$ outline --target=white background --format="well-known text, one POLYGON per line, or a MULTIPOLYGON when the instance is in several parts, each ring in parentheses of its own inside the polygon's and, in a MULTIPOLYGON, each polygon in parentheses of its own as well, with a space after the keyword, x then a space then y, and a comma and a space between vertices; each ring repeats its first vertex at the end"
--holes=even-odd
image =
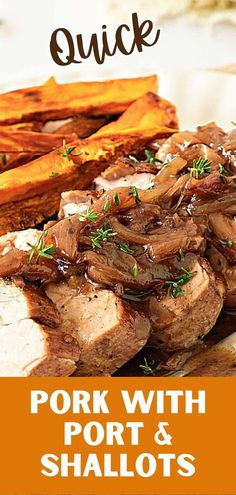
MULTIPOLYGON (((70 68, 84 77, 92 68, 99 76, 108 71, 115 72, 116 76, 127 71, 134 72, 153 71, 154 66, 157 72, 159 68, 182 68, 189 69, 203 67, 213 67, 236 63, 236 28, 234 24, 220 23, 212 26, 209 17, 200 21, 190 21, 185 18, 160 19, 160 13, 169 0, 40 0, 0 0, 0 17, 4 22, 0 29, 0 82, 14 83, 14 79, 28 74, 35 75, 43 72, 57 74, 66 70, 57 66, 52 60, 49 49, 50 36, 54 29, 60 27, 66 27, 74 34, 83 33, 87 41, 90 34, 99 31, 102 24, 107 24, 111 39, 115 28, 122 22, 130 23, 131 12, 138 12, 141 19, 150 18, 155 21, 157 26, 161 26, 161 38, 154 48, 146 48, 143 54, 135 53, 129 56, 117 55, 108 59, 103 66, 97 66, 92 58, 79 65, 70 68)), ((179 4, 180 0, 176 0, 176 10, 179 4)), ((71 70, 66 66, 67 71, 71 70)))

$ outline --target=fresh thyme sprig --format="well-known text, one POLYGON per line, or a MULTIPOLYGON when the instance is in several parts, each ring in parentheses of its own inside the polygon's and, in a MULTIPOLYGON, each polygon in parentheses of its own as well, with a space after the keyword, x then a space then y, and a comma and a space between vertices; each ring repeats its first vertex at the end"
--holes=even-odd
POLYGON ((221 245, 224 247, 226 247, 231 248, 233 244, 233 240, 229 239, 225 239, 227 240, 220 240, 221 245))
POLYGON ((105 210, 103 211, 108 211, 110 208, 110 201, 108 198, 106 201, 103 209, 105 210))
POLYGON ((133 252, 133 250, 129 248, 129 246, 127 244, 123 243, 119 243, 118 246, 119 250, 127 254, 132 254, 133 252))
POLYGON ((144 160, 148 163, 152 164, 159 163, 163 163, 163 161, 155 157, 153 153, 149 150, 146 149, 145 152, 146 160, 144 160))
POLYGON ((194 274, 189 272, 188 270, 182 267, 181 269, 183 273, 181 275, 177 276, 176 276, 174 280, 171 280, 165 281, 165 284, 170 286, 171 288, 171 294, 173 298, 175 298, 179 296, 184 296, 185 292, 182 286, 189 282, 191 278, 194 274))
POLYGON ((7 158, 6 153, 1 153, 0 155, 2 162, 3 166, 6 166, 7 162, 7 158))
POLYGON ((185 254, 182 248, 180 248, 179 251, 179 260, 182 261, 185 259, 185 254))
POLYGON ((136 278, 139 274, 139 269, 137 264, 136 262, 134 266, 133 265, 133 270, 132 270, 134 278, 135 276, 136 278))
POLYGON ((31 250, 29 254, 29 263, 32 263, 35 256, 36 256, 36 264, 38 264, 40 258, 43 257, 41 258, 53 259, 53 256, 56 252, 56 248, 51 244, 49 245, 45 244, 45 239, 48 235, 48 231, 44 231, 39 237, 35 243, 34 245, 33 245, 29 243, 28 244, 31 248, 31 250))
POLYGON ((136 162, 137 164, 139 161, 135 156, 131 155, 128 156, 129 160, 136 162))
POLYGON ((160 369, 160 365, 159 365, 154 368, 153 367, 151 364, 149 364, 146 357, 144 357, 144 364, 140 364, 139 367, 145 375, 155 375, 156 371, 158 371, 160 369))
POLYGON ((115 192, 113 197, 114 199, 114 204, 115 206, 119 206, 120 202, 118 193, 116 192, 115 192))
POLYGON ((82 155, 83 152, 82 151, 76 154, 72 152, 78 147, 76 146, 67 146, 66 142, 67 141, 63 140, 63 151, 59 150, 61 149, 53 148, 54 152, 55 151, 60 155, 65 158, 68 158, 66 159, 70 160, 70 156, 78 156, 82 155))
POLYGON ((198 160, 194 159, 193 162, 193 167, 192 167, 188 169, 192 178, 193 174, 197 180, 199 176, 199 175, 208 174, 210 173, 210 167, 212 162, 211 162, 206 159, 201 158, 203 157, 199 157, 198 160))
POLYGON ((104 223, 102 228, 100 229, 98 229, 94 232, 92 232, 91 242, 93 249, 100 248, 102 247, 101 242, 108 240, 108 239, 113 237, 118 234, 115 232, 113 232, 108 223, 104 223))
POLYGON ((87 220, 91 222, 94 222, 98 219, 99 215, 95 212, 94 212, 89 209, 85 212, 87 213, 80 213, 79 215, 79 219, 81 222, 85 222, 87 220))
POLYGON ((133 186, 130 188, 129 195, 132 195, 135 199, 136 204, 140 204, 141 202, 141 201, 139 197, 138 191, 136 187, 137 186, 133 186))
POLYGON ((219 164, 219 173, 222 174, 228 175, 228 171, 226 170, 222 164, 219 164))

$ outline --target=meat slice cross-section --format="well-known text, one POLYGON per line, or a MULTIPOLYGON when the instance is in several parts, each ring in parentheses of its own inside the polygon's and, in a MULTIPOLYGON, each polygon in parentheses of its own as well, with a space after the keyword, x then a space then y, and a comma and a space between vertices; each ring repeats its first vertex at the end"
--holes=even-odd
POLYGON ((125 363, 131 359, 145 344, 149 336, 150 325, 149 321, 142 313, 138 313, 121 299, 113 291, 98 289, 91 289, 87 292, 83 294, 78 294, 76 290, 69 287, 66 283, 62 282, 61 284, 49 284, 46 289, 47 294, 56 305, 60 313, 62 321, 61 328, 65 333, 70 333, 77 341, 81 349, 80 361, 77 368, 76 375, 105 375, 112 374, 125 363))
POLYGON ((31 319, 25 319, 18 322, 15 322, 8 325, 0 326, 0 376, 2 377, 51 376, 69 376, 76 370, 76 362, 79 358, 79 351, 77 343, 72 337, 62 333, 59 329, 52 329, 36 322, 31 319))
POLYGON ((76 362, 79 358, 79 348, 75 339, 70 335, 64 334, 60 327, 60 315, 53 302, 42 292, 35 288, 24 286, 24 282, 19 281, 15 283, 9 280, 0 279, 0 376, 67 376, 72 374, 76 368, 76 362))
POLYGON ((236 305, 236 265, 231 265, 228 261, 224 253, 225 249, 218 250, 212 243, 207 250, 207 256, 214 270, 224 277, 226 284, 226 291, 225 306, 234 309, 236 305))
POLYGON ((56 307, 44 293, 37 289, 32 287, 24 287, 19 286, 13 282, 0 279, 0 325, 7 325, 12 323, 16 323, 24 319, 32 318, 50 327, 57 327, 60 323, 60 318, 59 313, 56 307))
POLYGON ((58 216, 59 219, 70 216, 74 214, 82 214, 86 212, 96 201, 97 197, 97 193, 94 191, 68 191, 61 194, 61 199, 60 208, 58 216))
POLYGON ((190 347, 200 338, 204 337, 213 327, 219 315, 223 305, 225 290, 224 281, 220 278, 216 277, 210 265, 206 259, 194 255, 189 264, 188 269, 193 275, 189 282, 184 285, 184 296, 173 297, 169 291, 160 299, 151 296, 149 303, 149 312, 151 316, 152 324, 152 329, 151 342, 159 346, 161 343, 167 350, 173 350, 190 347))

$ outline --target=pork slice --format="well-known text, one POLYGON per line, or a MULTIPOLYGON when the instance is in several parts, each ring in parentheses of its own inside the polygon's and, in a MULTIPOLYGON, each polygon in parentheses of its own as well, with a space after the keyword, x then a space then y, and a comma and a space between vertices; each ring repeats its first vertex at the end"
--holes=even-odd
POLYGON ((95 191, 84 191, 77 190, 73 191, 67 191, 62 193, 61 196, 60 208, 58 218, 61 219, 75 214, 79 214, 84 213, 96 202, 98 195, 95 191))
POLYGON ((189 347, 196 343, 198 339, 206 335, 213 327, 219 315, 223 305, 224 300, 225 288, 223 280, 215 275, 210 265, 206 259, 193 255, 192 260, 187 268, 193 274, 189 282, 183 286, 185 293, 174 298, 171 294, 171 289, 160 299, 151 296, 149 303, 149 313, 151 317, 152 325, 152 332, 150 341, 156 345, 162 344, 167 350, 175 350, 189 347))
POLYGON ((201 350, 188 358, 181 369, 183 374, 182 376, 234 376, 236 373, 236 333, 233 333, 222 340, 211 346, 201 350))
POLYGON ((59 284, 49 284, 46 289, 47 295, 56 305, 60 313, 62 321, 61 327, 63 331, 73 336, 77 341, 81 349, 80 361, 75 375, 91 375, 95 376, 112 374, 125 363, 131 359, 144 345, 148 339, 150 327, 149 320, 143 314, 136 311, 110 290, 94 289, 90 288, 86 294, 80 294, 63 282, 59 284))
POLYGON ((29 256, 27 252, 22 251, 12 248, 3 256, 0 255, 0 277, 22 276, 25 279, 31 282, 49 283, 49 282, 58 280, 59 276, 55 262, 48 264, 39 263, 37 264, 33 263, 29 263, 29 256))
POLYGON ((23 251, 30 251, 31 249, 29 244, 34 245, 38 239, 42 232, 36 229, 29 229, 21 231, 10 232, 4 235, 0 236, 0 255, 5 255, 13 248, 23 251))
POLYGON ((27 229, 27 230, 11 232, 7 234, 0 236, 0 277, 10 277, 14 275, 19 275, 30 281, 41 281, 48 282, 57 280, 58 276, 55 263, 41 263, 37 264, 33 263, 29 263, 29 255, 31 247, 35 245, 42 233, 43 232, 35 229, 27 229))
POLYGON ((221 212, 216 212, 218 213, 213 213, 209 215, 209 223, 211 230, 220 241, 230 240, 232 244, 232 249, 236 251, 236 223, 235 218, 227 215, 221 212))
POLYGON ((5 325, 14 324, 24 319, 33 319, 50 327, 57 327, 60 323, 60 316, 56 307, 44 293, 35 288, 27 286, 20 287, 12 281, 0 279, 0 325, 5 325))
POLYGON ((98 176, 94 181, 95 187, 97 191, 104 190, 115 189, 121 187, 129 187, 136 186, 137 188, 145 190, 154 186, 155 180, 156 175, 149 173, 135 173, 131 175, 127 175, 123 177, 117 178, 119 179, 109 180, 105 179, 102 175, 98 176))
POLYGON ((0 377, 7 377, 46 376, 69 376, 76 370, 76 362, 79 358, 79 349, 78 344, 71 335, 67 335, 58 329, 53 329, 36 322, 32 319, 24 319, 7 325, 0 325, 0 377))
POLYGON ((224 276, 226 284, 226 294, 225 305, 229 307, 235 307, 236 301, 236 265, 235 261, 236 257, 236 223, 234 217, 229 216, 221 212, 217 212, 209 215, 209 223, 211 230, 216 237, 213 237, 210 244, 207 252, 207 256, 214 270, 224 276), (230 241, 231 245, 227 246, 224 242, 230 241))
POLYGON ((146 161, 134 159, 130 158, 123 157, 119 158, 113 163, 104 171, 101 173, 101 177, 110 181, 114 180, 128 176, 138 173, 150 173, 156 175, 158 170, 157 165, 146 161))
MULTIPOLYGON (((215 245, 211 244, 208 249, 206 255, 216 273, 218 273, 224 277, 226 285, 226 289, 225 306, 232 308, 235 308, 236 304, 236 265, 231 266, 231 265, 224 254, 224 250, 219 250, 215 245)), ((227 248, 224 249, 227 251, 227 248)))

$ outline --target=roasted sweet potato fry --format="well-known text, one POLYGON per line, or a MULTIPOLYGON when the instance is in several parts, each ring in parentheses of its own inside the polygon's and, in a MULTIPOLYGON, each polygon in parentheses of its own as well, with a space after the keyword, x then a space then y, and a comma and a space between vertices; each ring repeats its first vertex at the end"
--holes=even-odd
POLYGON ((43 155, 50 152, 55 147, 60 147, 65 138, 68 142, 76 139, 76 135, 70 134, 71 135, 62 134, 58 135, 25 131, 9 131, 4 128, 0 128, 0 172, 12 169, 31 160, 35 157, 43 155))
POLYGON ((54 80, 49 80, 45 85, 22 89, 0 95, 0 123, 11 124, 35 120, 45 122, 49 120, 54 120, 66 118, 80 114, 85 114, 88 116, 115 115, 124 111, 136 99, 148 91, 156 91, 157 87, 157 76, 153 76, 131 79, 120 79, 102 82, 78 82, 67 84, 55 84, 54 80))
POLYGON ((168 136, 174 131, 164 127, 149 129, 137 130, 129 134, 118 134, 108 137, 99 137, 75 142, 67 146, 77 146, 66 158, 54 151, 46 155, 15 169, 0 174, 0 234, 33 226, 56 213, 59 207, 61 192, 72 188, 85 189, 89 186, 93 179, 106 169, 110 161, 120 156, 140 151, 154 139, 158 137, 168 136))
POLYGON ((148 92, 135 101, 117 120, 103 127, 95 134, 91 137, 98 136, 108 136, 118 132, 125 134, 138 127, 140 129, 148 129, 163 126, 175 129, 178 129, 178 121, 175 106, 154 93, 148 92))
POLYGON ((1 124, 0 127, 0 133, 1 131, 1 130, 12 131, 31 131, 40 132, 42 129, 43 124, 40 122, 34 121, 36 122, 24 122, 16 124, 8 125, 1 124))

